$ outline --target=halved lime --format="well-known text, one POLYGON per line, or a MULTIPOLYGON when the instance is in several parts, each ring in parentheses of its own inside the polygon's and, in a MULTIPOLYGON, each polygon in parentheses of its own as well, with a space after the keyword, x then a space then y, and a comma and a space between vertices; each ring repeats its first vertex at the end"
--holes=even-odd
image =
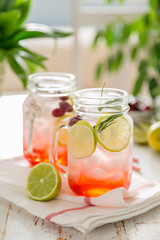
POLYGON ((70 128, 68 134, 68 149, 70 154, 74 157, 78 159, 83 158, 81 159, 86 158, 93 154, 96 148, 97 139, 95 134, 94 129, 88 122, 81 120, 79 121, 71 127, 70 128))
POLYGON ((127 119, 122 115, 113 120, 108 126, 101 131, 97 131, 99 130, 99 124, 109 118, 109 116, 105 116, 100 118, 95 127, 95 130, 97 137, 98 142, 106 149, 109 151, 114 152, 119 152, 126 148, 128 145, 130 139, 130 135, 131 129, 130 124, 127 119))
POLYGON ((26 186, 25 186, 27 194, 29 195, 29 197, 35 200, 40 201, 45 201, 50 200, 56 197, 60 191, 61 189, 61 179, 60 175, 58 171, 52 164, 48 163, 40 163, 31 168, 27 176, 26 181, 26 186))

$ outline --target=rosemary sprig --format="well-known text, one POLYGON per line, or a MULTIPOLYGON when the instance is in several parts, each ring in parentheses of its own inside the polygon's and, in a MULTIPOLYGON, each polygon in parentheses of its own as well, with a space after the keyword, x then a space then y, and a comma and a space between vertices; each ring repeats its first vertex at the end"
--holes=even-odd
POLYGON ((97 132, 99 133, 108 127, 112 124, 113 124, 115 119, 121 116, 123 114, 117 114, 115 115, 109 116, 108 118, 98 124, 98 128, 97 132))
MULTIPOLYGON (((120 100, 120 98, 117 98, 117 99, 106 101, 105 104, 110 104, 116 102, 120 100)), ((99 112, 100 111, 104 108, 106 107, 98 107, 99 112)), ((109 107, 113 109, 115 108, 113 107, 109 107)))
POLYGON ((101 92, 101 96, 102 98, 104 87, 105 87, 105 83, 104 81, 101 92))

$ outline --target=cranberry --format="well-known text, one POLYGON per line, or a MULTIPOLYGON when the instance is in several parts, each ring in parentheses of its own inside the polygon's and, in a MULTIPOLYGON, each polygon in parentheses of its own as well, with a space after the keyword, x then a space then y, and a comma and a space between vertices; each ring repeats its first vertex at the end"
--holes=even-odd
POLYGON ((144 112, 145 111, 152 110, 152 106, 148 105, 146 105, 146 104, 141 102, 137 100, 133 103, 129 103, 130 109, 130 111, 139 111, 144 112))
POLYGON ((59 98, 61 99, 59 100, 65 101, 69 99, 69 97, 68 96, 64 96, 59 98))
POLYGON ((57 108, 52 111, 52 115, 55 117, 60 117, 64 115, 65 113, 65 111, 64 110, 60 108, 57 108))
POLYGON ((73 109, 74 108, 70 105, 69 105, 66 110, 66 112, 71 112, 73 109))
POLYGON ((73 109, 71 105, 67 102, 64 101, 59 103, 60 109, 61 109, 65 112, 71 112, 73 109))
POLYGON ((150 106, 146 106, 144 109, 144 111, 152 110, 152 107, 150 106))
POLYGON ((80 120, 82 120, 82 117, 79 115, 75 115, 77 116, 74 116, 70 119, 69 124, 70 128, 72 126, 80 120))

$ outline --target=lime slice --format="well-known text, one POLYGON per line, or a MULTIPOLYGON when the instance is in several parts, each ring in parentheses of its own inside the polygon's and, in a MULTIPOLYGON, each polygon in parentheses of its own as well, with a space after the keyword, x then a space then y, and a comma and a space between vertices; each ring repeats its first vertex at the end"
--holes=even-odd
POLYGON ((150 147, 159 152, 160 152, 160 121, 153 123, 150 127, 148 131, 148 142, 150 146, 150 147))
POLYGON ((133 132, 133 138, 136 143, 141 144, 147 144, 148 140, 147 139, 147 134, 150 124, 143 122, 142 122, 138 124, 135 124, 133 132))
MULTIPOLYGON (((53 136, 54 139, 55 137, 55 135, 58 129, 62 126, 67 124, 68 117, 69 118, 74 114, 68 114, 59 118, 54 122, 55 130, 53 136)), ((58 144, 62 146, 66 146, 68 143, 68 133, 67 129, 60 129, 58 141, 58 144)))
POLYGON ((61 130, 60 128, 58 143, 62 146, 66 146, 68 143, 68 133, 67 129, 63 128, 61 130))
POLYGON ((56 197, 60 191, 61 189, 61 178, 58 171, 57 170, 52 164, 48 163, 40 163, 31 168, 27 176, 26 183, 26 191, 30 198, 31 198, 38 201, 45 201, 50 200, 56 197))
POLYGON ((88 156, 92 155, 96 148, 96 142, 97 144, 96 136, 94 130, 94 129, 88 122, 80 120, 81 121, 79 121, 71 127, 70 128, 68 134, 68 149, 70 154, 74 157, 78 159, 85 158, 90 157, 88 156))
POLYGON ((97 135, 97 139, 98 141, 103 147, 109 151, 114 152, 119 152, 126 148, 128 145, 130 138, 130 125, 128 121, 124 116, 120 116, 115 119, 105 128, 102 131, 98 132, 99 126, 100 123, 108 119, 109 117, 110 116, 106 116, 100 118, 95 127, 95 131, 97 135))
POLYGON ((65 119, 69 119, 68 118, 73 116, 73 112, 72 114, 67 114, 63 116, 58 118, 54 123, 54 125, 60 124, 59 123, 63 120, 64 122, 65 119))

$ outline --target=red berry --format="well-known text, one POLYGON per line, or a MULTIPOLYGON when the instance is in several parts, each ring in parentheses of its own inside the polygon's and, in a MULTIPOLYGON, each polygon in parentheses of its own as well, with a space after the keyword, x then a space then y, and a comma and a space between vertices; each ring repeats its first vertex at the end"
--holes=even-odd
POLYGON ((144 110, 146 111, 151 110, 152 110, 152 106, 146 106, 144 110))
POLYGON ((72 126, 80 120, 82 120, 82 117, 79 115, 75 115, 77 116, 74 116, 70 119, 69 124, 70 128, 72 126))
POLYGON ((59 98, 61 99, 59 100, 65 101, 69 99, 69 97, 68 96, 64 96, 59 98))
POLYGON ((66 112, 71 112, 73 109, 74 108, 70 105, 69 105, 66 110, 66 112))
POLYGON ((64 115, 65 113, 65 111, 64 110, 60 108, 57 108, 52 111, 52 115, 55 117, 60 117, 64 115))
POLYGON ((71 105, 67 102, 64 101, 59 103, 60 109, 61 109, 65 112, 71 112, 73 109, 71 105))
POLYGON ((130 109, 137 111, 141 110, 139 109, 140 107, 140 102, 137 100, 133 103, 129 103, 130 109))

